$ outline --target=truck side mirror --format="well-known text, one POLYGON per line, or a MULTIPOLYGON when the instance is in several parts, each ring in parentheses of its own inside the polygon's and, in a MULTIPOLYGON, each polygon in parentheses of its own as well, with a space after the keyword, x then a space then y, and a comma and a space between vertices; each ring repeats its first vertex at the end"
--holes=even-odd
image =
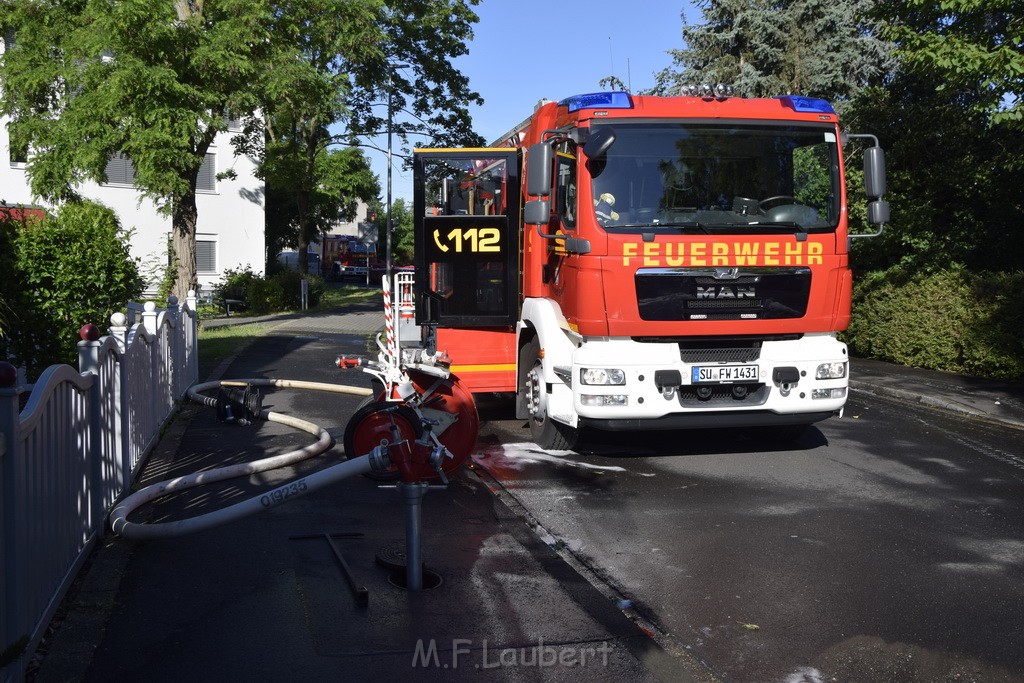
POLYGON ((588 157, 592 159, 604 155, 611 147, 614 144, 616 137, 614 129, 610 127, 601 127, 597 131, 589 136, 583 146, 583 148, 588 157))
POLYGON ((565 251, 571 254, 578 254, 583 255, 591 252, 591 245, 589 240, 573 237, 567 237, 564 242, 565 251))
POLYGON ((527 175, 527 193, 531 195, 545 197, 550 195, 552 183, 552 172, 554 156, 554 151, 551 143, 535 143, 529 147, 527 161, 528 166, 527 175))
POLYGON ((869 202, 867 208, 867 218, 869 223, 873 224, 882 225, 888 223, 890 218, 890 207, 887 201, 879 199, 869 202))
POLYGON ((865 193, 869 200, 867 207, 867 218, 869 223, 880 226, 876 232, 865 234, 852 234, 848 236, 849 240, 875 237, 881 234, 884 226, 890 220, 890 208, 889 203, 881 198, 886 190, 886 169, 884 152, 880 145, 877 137, 872 134, 852 134, 843 132, 841 138, 842 144, 846 144, 849 140, 857 138, 871 140, 874 144, 864 150, 864 179, 865 193))
POLYGON ((881 198, 886 192, 886 169, 884 152, 882 148, 876 145, 865 149, 864 156, 864 179, 866 195, 871 198, 881 198))
POLYGON ((549 223, 551 214, 550 203, 547 199, 539 199, 527 201, 524 206, 524 223, 531 225, 546 225, 549 223))

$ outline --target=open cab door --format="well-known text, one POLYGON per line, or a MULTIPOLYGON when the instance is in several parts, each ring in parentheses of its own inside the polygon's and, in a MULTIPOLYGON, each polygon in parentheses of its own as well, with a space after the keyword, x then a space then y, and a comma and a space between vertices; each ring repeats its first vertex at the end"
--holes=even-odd
POLYGON ((414 206, 416 323, 441 328, 494 328, 514 325, 518 317, 520 186, 518 151, 506 148, 463 149, 421 149, 414 152, 414 206))

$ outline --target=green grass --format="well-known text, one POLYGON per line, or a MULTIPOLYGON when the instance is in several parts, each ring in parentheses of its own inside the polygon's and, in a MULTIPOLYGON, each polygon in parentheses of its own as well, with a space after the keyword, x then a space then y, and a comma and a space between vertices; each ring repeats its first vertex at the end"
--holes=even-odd
POLYGON ((269 326, 261 323, 253 323, 244 325, 220 327, 207 329, 200 327, 198 338, 199 368, 199 375, 200 381, 205 380, 221 361, 237 353, 255 338, 262 336, 268 331, 269 326))
POLYGON ((383 307, 382 293, 379 288, 341 284, 329 284, 321 300, 316 307, 311 310, 315 312, 321 312, 357 303, 361 303, 369 301, 380 301, 383 307))
MULTIPOLYGON (((255 338, 265 335, 276 323, 253 323, 207 328, 200 325, 198 340, 199 362, 199 377, 202 382, 225 359, 238 353, 255 338)), ((367 302, 379 302, 383 309, 382 295, 379 289, 339 284, 329 284, 319 304, 307 313, 322 313, 355 304, 367 302)), ((281 313, 299 313, 296 311, 284 311, 281 313)))

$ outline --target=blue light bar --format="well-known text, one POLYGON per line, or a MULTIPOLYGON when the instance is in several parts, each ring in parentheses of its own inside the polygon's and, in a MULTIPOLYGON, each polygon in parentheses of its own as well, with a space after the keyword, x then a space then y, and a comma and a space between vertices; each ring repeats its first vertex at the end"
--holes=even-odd
POLYGON ((558 106, 567 106, 570 113, 586 108, 625 109, 632 109, 633 105, 630 94, 620 91, 604 92, 576 95, 559 101, 558 106))
POLYGON ((798 112, 824 113, 835 114, 835 110, 829 102, 823 99, 801 96, 787 95, 774 98, 780 100, 784 105, 798 112))

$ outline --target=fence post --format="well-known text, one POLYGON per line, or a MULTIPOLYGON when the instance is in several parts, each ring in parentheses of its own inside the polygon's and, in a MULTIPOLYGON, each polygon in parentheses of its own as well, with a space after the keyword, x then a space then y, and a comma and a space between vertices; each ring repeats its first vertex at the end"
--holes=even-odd
POLYGON ((181 366, 183 343, 182 337, 181 312, 177 296, 172 294, 168 297, 167 306, 167 316, 171 321, 168 337, 170 342, 170 367, 171 393, 174 400, 178 400, 183 392, 181 388, 181 366))
MULTIPOLYGON (((155 303, 147 300, 144 304, 143 319, 143 325, 152 342, 148 344, 148 370, 150 375, 147 402, 148 408, 147 425, 162 408, 162 401, 159 394, 160 388, 160 375, 159 370, 162 361, 159 353, 160 349, 157 333, 157 313, 155 303)), ((146 434, 147 442, 150 435, 146 434)))
MULTIPOLYGON (((23 569, 18 560, 24 543, 24 526, 16 516, 22 494, 17 483, 21 460, 17 450, 20 426, 19 396, 17 387, 18 371, 13 365, 0 361, 0 547, 3 557, 0 568, 0 652, 12 647, 12 652, 17 652, 17 643, 24 637, 26 645, 28 636, 25 624, 23 592, 20 587, 25 585, 23 578, 23 569)), ((19 652, 17 658, 9 665, 19 681, 23 663, 19 652)))
POLYGON ((114 429, 117 442, 120 448, 119 458, 121 473, 120 489, 119 494, 129 490, 132 482, 132 471, 130 442, 131 428, 129 420, 128 403, 126 355, 127 349, 127 336, 128 332, 126 316, 119 311, 110 316, 111 327, 109 329, 110 336, 115 339, 120 353, 114 371, 113 384, 117 393, 116 401, 118 406, 116 422, 114 429))
POLYGON ((87 324, 80 329, 79 334, 82 341, 77 344, 79 357, 79 372, 86 373, 99 374, 99 363, 98 348, 99 330, 94 324, 87 324))
POLYGON ((187 374, 186 389, 199 381, 198 370, 198 291, 189 289, 187 296, 187 323, 186 334, 187 374))
POLYGON ((143 324, 150 335, 156 336, 157 332, 157 319, 158 315, 155 303, 151 301, 145 302, 142 317, 143 324))
POLYGON ((104 511, 103 450, 102 444, 101 385, 100 379, 101 373, 99 351, 101 345, 99 341, 100 333, 96 325, 89 323, 80 329, 79 334, 82 340, 78 344, 80 373, 92 375, 89 389, 87 413, 89 428, 89 461, 90 531, 98 531, 102 536, 104 511))

